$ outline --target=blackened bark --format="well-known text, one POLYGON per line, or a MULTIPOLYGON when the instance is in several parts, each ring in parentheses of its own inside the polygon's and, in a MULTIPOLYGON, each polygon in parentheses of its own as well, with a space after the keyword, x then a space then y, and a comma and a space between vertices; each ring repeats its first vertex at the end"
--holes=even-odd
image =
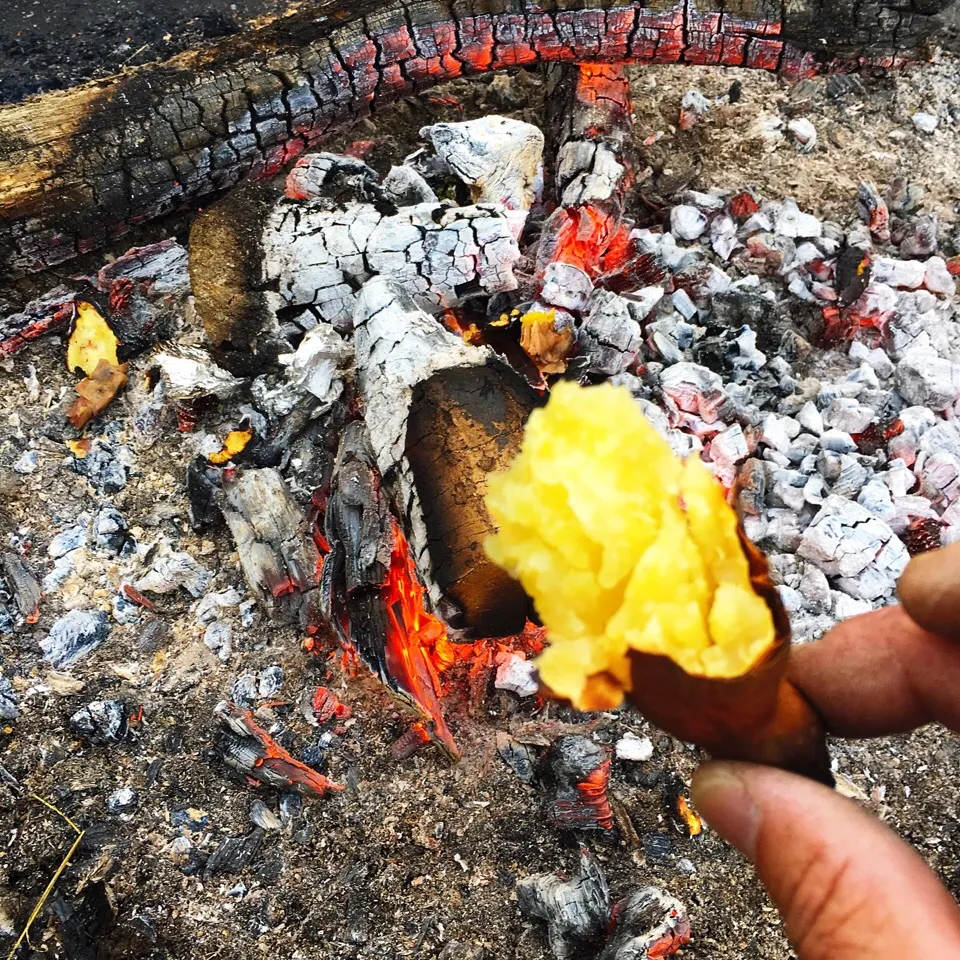
POLYGON ((886 65, 926 58, 940 23, 931 16, 946 5, 945 0, 916 0, 909 5, 886 0, 803 0, 789 4, 767 0, 654 0, 649 6, 618 0, 558 0, 537 7, 523 0, 361 0, 346 9, 337 0, 287 17, 248 35, 132 73, 0 109, 0 274, 19 274, 63 262, 128 231, 132 226, 254 177, 268 175, 336 129, 412 93, 453 77, 539 62, 723 63, 807 75, 829 69, 855 69, 863 63, 886 65))

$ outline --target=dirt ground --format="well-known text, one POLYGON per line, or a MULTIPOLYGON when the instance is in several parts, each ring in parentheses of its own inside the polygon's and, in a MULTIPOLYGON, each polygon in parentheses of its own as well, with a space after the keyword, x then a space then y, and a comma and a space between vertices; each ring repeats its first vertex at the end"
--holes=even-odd
MULTIPOLYGON (((118 919, 91 956, 184 959, 241 957, 538 960, 549 956, 542 926, 520 918, 514 897, 516 879, 540 871, 573 872, 581 839, 601 861, 617 897, 647 882, 662 885, 689 906, 694 939, 683 955, 698 960, 789 957, 776 913, 744 862, 709 831, 691 838, 664 800, 674 774, 688 782, 700 755, 625 712, 588 718, 525 701, 454 679, 447 703, 465 758, 454 766, 430 748, 398 762, 390 753, 406 722, 371 678, 346 679, 337 661, 304 654, 299 635, 259 617, 252 629, 240 631, 232 659, 224 665, 207 649, 187 596, 164 597, 155 616, 166 628, 161 638, 145 643, 145 624, 114 625, 108 641, 69 671, 84 687, 55 693, 37 643, 68 605, 107 607, 124 574, 121 565, 92 560, 88 569, 42 605, 39 622, 0 640, 0 664, 17 691, 21 716, 0 726, 0 763, 25 787, 20 795, 0 786, 0 955, 5 955, 73 840, 69 827, 27 793, 52 802, 88 832, 56 888, 72 904, 103 881, 118 919), (212 751, 215 703, 229 694, 235 677, 274 664, 287 675, 272 711, 285 722, 289 748, 296 755, 318 740, 295 706, 301 691, 325 682, 353 708, 353 720, 322 750, 322 771, 347 787, 342 793, 304 802, 305 829, 268 832, 252 862, 235 875, 187 875, 174 861, 170 845, 182 834, 207 853, 225 838, 251 834, 250 806, 259 797, 276 811, 277 793, 230 778, 212 751), (614 836, 577 836, 555 829, 543 815, 544 789, 522 783, 495 752, 498 729, 536 745, 576 728, 611 746, 626 730, 653 737, 655 752, 648 763, 613 762, 612 789, 624 812, 614 836), (90 747, 68 730, 67 718, 90 700, 113 698, 144 711, 132 743, 90 747), (111 815, 105 799, 125 784, 139 792, 134 810, 111 815)), ((956 225, 960 104, 957 60, 947 58, 898 78, 868 78, 839 96, 826 78, 792 89, 775 77, 724 70, 658 68, 634 72, 639 170, 645 196, 666 195, 682 186, 754 187, 765 197, 795 196, 802 209, 848 222, 859 181, 905 175, 928 191, 925 205, 941 215, 947 237, 956 225), (764 115, 786 120, 803 114, 818 128, 818 147, 803 155, 789 136, 768 143, 752 130, 764 115), (681 95, 694 87, 711 99, 728 95, 734 80, 743 85, 738 103, 716 103, 691 133, 676 130, 681 95), (942 116, 935 134, 918 133, 910 119, 918 109, 942 116)), ((109 503, 121 511, 141 544, 164 539, 216 571, 209 590, 246 589, 232 542, 223 529, 199 538, 189 528, 183 478, 195 440, 176 431, 170 411, 157 444, 136 451, 130 480, 122 492, 103 496, 67 467, 60 396, 73 379, 63 368, 63 344, 54 338, 37 343, 0 371, 0 532, 4 543, 30 541, 29 561, 39 577, 49 572, 48 542, 81 513, 109 503), (39 470, 23 477, 11 467, 38 435, 39 470), (31 397, 29 365, 35 366, 39 390, 31 397)), ((915 845, 954 893, 960 896, 959 740, 939 728, 927 728, 908 736, 832 746, 841 787, 915 845)), ((459 83, 440 93, 460 99, 464 117, 503 108, 535 121, 543 109, 539 78, 523 73, 510 81, 459 83)), ((398 157, 414 147, 420 124, 460 118, 460 108, 427 98, 371 120, 337 140, 386 138, 383 154, 398 157)), ((101 254, 0 293, 10 304, 104 260, 101 254)), ((64 956, 45 913, 22 957, 64 956)), ((197 11, 169 2, 154 29, 167 32, 197 11)), ((265 12, 271 4, 247 4, 217 14, 238 19, 265 12)), ((184 219, 149 227, 143 238, 183 233, 184 219)), ((113 419, 120 443, 130 408, 122 401, 113 419)), ((40 86, 85 76, 83 64, 40 86)), ((0 67, 0 89, 8 99, 21 95, 5 82, 0 67)), ((154 40, 155 56, 173 50, 154 40)))

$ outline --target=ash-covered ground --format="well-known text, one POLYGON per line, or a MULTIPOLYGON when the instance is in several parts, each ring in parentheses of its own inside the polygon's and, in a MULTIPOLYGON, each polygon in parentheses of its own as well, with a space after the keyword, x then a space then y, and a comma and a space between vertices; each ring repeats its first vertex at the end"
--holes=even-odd
MULTIPOLYGON (((777 915, 745 864, 708 830, 693 838, 673 810, 678 777, 687 782, 700 756, 626 711, 587 718, 492 688, 492 674, 454 678, 447 709, 465 757, 454 766, 432 748, 397 761, 391 748, 408 723, 372 677, 346 678, 337 659, 303 653, 302 636, 240 606, 249 596, 232 539, 220 526, 198 535, 190 527, 183 472, 196 453, 197 434, 179 432, 169 404, 145 435, 137 425, 136 361, 130 387, 88 431, 127 458, 123 488, 76 472, 64 413, 77 377, 65 372, 63 340, 49 336, 7 361, 0 379, 0 532, 3 549, 17 554, 41 581, 55 570, 57 553, 69 557, 62 582, 51 581, 37 619, 0 636, 0 659, 18 713, 0 727, 0 761, 20 787, 0 786, 0 948, 9 949, 74 838, 68 827, 30 793, 55 804, 86 832, 21 956, 464 958, 541 960, 549 955, 542 924, 520 916, 515 881, 538 871, 575 872, 580 840, 594 852, 618 897, 647 882, 660 885, 687 905, 694 937, 683 955, 697 958, 788 957, 777 915), (562 733, 579 732, 610 748, 630 731, 653 742, 649 761, 613 760, 611 784, 619 827, 610 835, 561 832, 544 815, 545 787, 522 782, 496 751, 496 731, 506 731, 537 753, 562 733), (266 678, 257 704, 284 727, 286 747, 347 787, 343 792, 305 801, 299 815, 273 791, 232 776, 214 754, 214 708, 244 675, 266 678), (232 651, 222 659, 204 642, 209 617, 184 588, 153 597, 156 612, 116 607, 117 589, 145 573, 168 550, 191 556, 205 595, 237 591, 213 617, 232 628, 232 651), (40 642, 69 610, 99 610, 106 614, 110 635, 93 651, 60 671, 43 660, 40 642), (137 720, 123 743, 92 743, 70 728, 69 718, 93 700, 121 700, 137 720), (328 685, 352 708, 352 717, 325 730, 308 725, 297 706, 301 692, 328 685), (279 816, 281 829, 255 827, 250 810, 259 799, 279 816), (121 513, 129 532, 86 526, 110 508, 121 513), (78 521, 89 533, 79 552, 65 551, 78 521), (231 862, 221 845, 230 838, 249 838, 231 862), (104 931, 96 947, 84 941, 100 922, 104 931)), ((634 86, 642 193, 668 212, 685 190, 754 188, 763 199, 795 198, 801 210, 853 226, 857 188, 864 179, 885 187, 898 174, 925 190, 916 207, 940 215, 940 253, 956 255, 957 63, 949 59, 905 76, 844 83, 824 78, 791 89, 769 76, 686 68, 636 71, 634 86), (712 103, 692 132, 678 130, 681 97, 694 88, 712 103), (786 125, 802 117, 812 122, 818 140, 808 152, 786 125), (932 133, 917 128, 917 112, 938 118, 932 133), (736 104, 728 100, 734 81, 741 86, 736 104)), ((832 743, 840 788, 875 812, 920 850, 954 893, 960 893, 955 736, 931 727, 911 735, 864 744, 832 743)), ((415 148, 420 124, 501 111, 535 122, 542 113, 542 90, 535 75, 458 84, 368 122, 339 141, 388 138, 376 150, 396 160, 415 148)), ((11 312, 29 297, 103 263, 99 255, 3 292, 11 312)), ((859 368, 844 351, 815 349, 803 367, 834 383, 859 368)), ((189 316, 178 342, 203 346, 203 332, 189 316)), ((201 432, 222 430, 227 420, 213 408, 198 425, 201 432)), ((153 238, 170 234, 171 224, 151 227, 153 238)))

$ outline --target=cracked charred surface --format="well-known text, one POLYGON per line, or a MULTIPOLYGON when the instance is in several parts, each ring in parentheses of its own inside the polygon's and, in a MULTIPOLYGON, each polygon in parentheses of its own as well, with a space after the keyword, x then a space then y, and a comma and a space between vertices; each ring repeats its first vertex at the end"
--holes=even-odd
POLYGON ((319 319, 333 324, 341 333, 351 330, 359 288, 374 275, 387 275, 400 284, 425 308, 436 311, 456 305, 464 294, 505 292, 517 286, 512 267, 520 254, 508 220, 498 206, 451 207, 438 203, 426 203, 387 212, 377 206, 352 204, 332 212, 325 200, 281 201, 267 212, 260 237, 243 241, 250 224, 230 196, 200 216, 191 238, 191 275, 196 285, 197 309, 212 340, 219 345, 228 338, 235 348, 250 347, 254 331, 276 328, 276 310, 285 307, 309 308, 319 319), (210 238, 233 239, 239 254, 226 262, 216 255, 226 244, 210 238))
POLYGON ((804 0, 786 5, 765 0, 745 0, 733 5, 657 0, 649 6, 606 0, 539 7, 488 0, 397 0, 383 7, 366 0, 347 13, 335 2, 288 17, 251 34, 140 71, 0 109, 0 271, 16 275, 64 262, 128 231, 133 226, 253 177, 267 176, 345 124, 436 83, 465 75, 539 62, 709 63, 777 70, 797 76, 876 63, 885 66, 926 58, 944 0, 918 0, 907 7, 884 0, 804 0))

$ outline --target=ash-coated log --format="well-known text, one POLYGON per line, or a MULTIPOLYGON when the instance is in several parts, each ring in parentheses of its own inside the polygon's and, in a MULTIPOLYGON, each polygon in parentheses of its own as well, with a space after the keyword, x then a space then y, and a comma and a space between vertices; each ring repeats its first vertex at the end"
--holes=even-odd
POLYGON ((253 177, 269 175, 340 127, 415 92, 450 78, 540 62, 713 63, 778 70, 794 75, 926 59, 940 27, 934 16, 947 0, 794 0, 786 4, 769 0, 654 0, 648 5, 617 0, 549 0, 540 6, 523 0, 361 0, 348 6, 338 1, 321 3, 243 36, 133 72, 0 108, 0 275, 24 273, 63 262, 128 231, 132 226, 253 177))

